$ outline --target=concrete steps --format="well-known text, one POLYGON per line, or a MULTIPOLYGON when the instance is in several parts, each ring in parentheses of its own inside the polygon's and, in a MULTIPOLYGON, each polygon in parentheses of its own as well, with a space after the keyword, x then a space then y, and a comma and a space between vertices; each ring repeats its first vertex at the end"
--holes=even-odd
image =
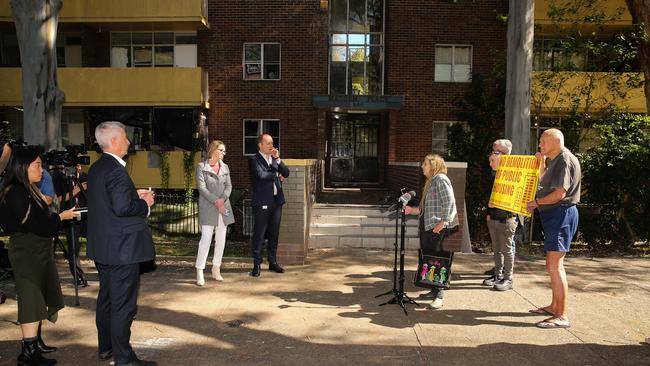
MULTIPOLYGON (((374 205, 328 204, 315 204, 312 213, 310 231, 310 248, 327 248, 352 247, 375 248, 393 248, 395 241, 395 214, 386 211, 387 207, 374 205)), ((417 218, 413 216, 407 216, 406 227, 406 249, 419 249, 418 225, 417 218)))

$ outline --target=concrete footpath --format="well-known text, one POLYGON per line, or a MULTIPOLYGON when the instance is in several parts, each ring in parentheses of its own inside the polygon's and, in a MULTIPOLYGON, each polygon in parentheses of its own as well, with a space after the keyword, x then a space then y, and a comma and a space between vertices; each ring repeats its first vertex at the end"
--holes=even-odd
MULTIPOLYGON (((650 334, 650 259, 630 258, 569 258, 566 262, 570 285, 569 314, 572 328, 546 330, 535 328, 534 323, 544 317, 526 313, 529 309, 550 304, 550 291, 542 257, 517 257, 515 273, 515 290, 498 293, 480 285, 492 263, 491 255, 460 254, 455 257, 452 289, 446 292, 444 308, 436 311, 407 305, 408 317, 398 305, 377 306, 391 297, 374 297, 392 288, 393 251, 347 249, 310 252, 308 265, 288 268, 284 275, 265 271, 258 280, 247 275, 248 263, 227 263, 223 283, 214 282, 206 269, 206 286, 196 287, 192 258, 161 261, 157 271, 142 277, 137 318, 132 327, 132 343, 139 357, 157 361, 162 365, 491 365, 650 365, 650 345, 643 342, 650 334)), ((107 361, 98 362, 94 311, 98 286, 96 273, 90 262, 83 263, 88 267, 91 286, 80 290, 81 307, 73 306, 73 291, 65 262, 59 261, 66 306, 59 314, 59 322, 44 326, 45 341, 60 348, 54 355, 61 365, 110 365, 107 361)), ((14 297, 0 307, 0 365, 15 365, 19 348, 20 330, 14 323, 17 311, 14 297)), ((415 298, 426 291, 412 287, 416 253, 407 253, 406 289, 409 296, 415 298)), ((11 286, 5 286, 11 297, 16 293, 11 286)))

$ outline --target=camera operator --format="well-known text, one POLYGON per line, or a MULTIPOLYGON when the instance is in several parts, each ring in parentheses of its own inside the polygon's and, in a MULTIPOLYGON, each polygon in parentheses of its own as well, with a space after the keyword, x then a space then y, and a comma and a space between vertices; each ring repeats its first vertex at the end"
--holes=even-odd
MULTIPOLYGON (((77 207, 87 207, 86 188, 87 190, 87 175, 82 170, 81 164, 76 164, 74 168, 74 172, 67 174, 62 171, 60 171, 53 175, 55 190, 58 198, 61 203, 61 210, 65 210, 77 207), (72 186, 72 191, 69 190, 72 186)), ((67 245, 66 252, 66 258, 68 261, 70 272, 74 277, 75 273, 75 269, 72 258, 72 254, 74 251, 76 262, 77 284, 83 287, 89 286, 82 269, 79 256, 81 246, 79 238, 86 235, 86 220, 71 220, 63 223, 63 227, 65 232, 67 245)))

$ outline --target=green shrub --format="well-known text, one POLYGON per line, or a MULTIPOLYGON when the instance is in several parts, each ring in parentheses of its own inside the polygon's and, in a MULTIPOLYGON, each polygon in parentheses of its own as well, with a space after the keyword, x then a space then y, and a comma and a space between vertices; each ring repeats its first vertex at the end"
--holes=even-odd
POLYGON ((600 210, 595 220, 582 220, 580 225, 583 238, 591 245, 610 243, 621 249, 628 249, 638 240, 646 241, 650 240, 650 219, 648 212, 650 189, 650 117, 630 114, 613 113, 610 117, 603 120, 594 125, 598 132, 600 144, 579 155, 581 161, 583 174, 582 187, 583 192, 581 201, 597 206, 600 210))

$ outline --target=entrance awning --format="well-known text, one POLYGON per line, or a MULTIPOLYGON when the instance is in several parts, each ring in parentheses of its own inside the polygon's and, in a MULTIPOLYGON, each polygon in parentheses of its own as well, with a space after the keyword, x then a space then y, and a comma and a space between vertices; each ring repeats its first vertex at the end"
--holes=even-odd
POLYGON ((329 108, 356 109, 376 110, 397 109, 402 109, 405 101, 405 96, 379 96, 357 95, 326 95, 322 96, 313 96, 312 98, 314 107, 321 108, 329 108))

